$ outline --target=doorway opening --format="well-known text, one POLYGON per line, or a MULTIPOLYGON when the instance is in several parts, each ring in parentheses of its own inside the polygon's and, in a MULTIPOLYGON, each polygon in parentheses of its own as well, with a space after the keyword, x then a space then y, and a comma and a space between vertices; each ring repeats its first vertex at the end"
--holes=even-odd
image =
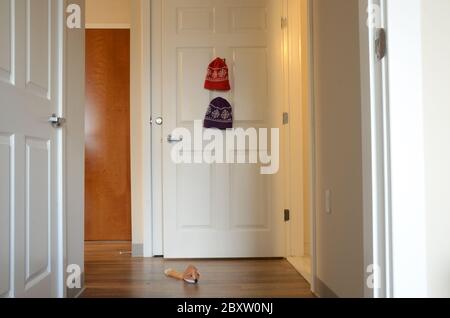
POLYGON ((120 243, 124 247, 119 253, 132 254, 132 209, 133 189, 132 184, 133 150, 132 137, 134 120, 132 90, 133 84, 132 61, 134 52, 132 48, 133 31, 132 26, 132 1, 109 1, 87 0, 85 10, 85 90, 86 94, 85 115, 85 254, 97 253, 97 246, 120 243))
MULTIPOLYGON (((308 1, 246 1, 239 4, 206 4, 200 9, 191 1, 184 2, 152 0, 151 28, 152 32, 152 103, 151 118, 162 120, 164 124, 152 125, 152 157, 153 213, 148 211, 146 226, 152 229, 152 236, 146 239, 146 245, 150 245, 149 256, 160 255, 170 258, 288 257, 301 274, 309 278, 312 274, 313 200, 312 138, 313 124, 309 98, 310 57, 309 34, 310 26, 308 1), (169 161, 174 142, 167 142, 175 128, 181 127, 189 131, 195 131, 195 122, 204 116, 209 101, 218 96, 228 99, 233 109, 235 128, 264 127, 278 128, 280 133, 280 172, 268 178, 262 177, 248 165, 174 165, 169 161), (226 60, 230 70, 231 92, 207 92, 203 87, 206 66, 216 56, 226 60), (225 18, 213 19, 214 13, 225 18), (284 220, 285 212, 289 213, 289 218, 284 220)), ((254 149, 242 148, 239 152, 249 155, 254 149)))
MULTIPOLYGON (((268 264, 275 258, 296 273, 286 259, 310 282, 310 264, 302 272, 297 265, 299 260, 306 260, 310 250, 309 216, 311 189, 308 185, 312 177, 309 155, 311 121, 309 117, 308 84, 309 70, 307 57, 308 21, 302 19, 307 15, 307 1, 271 0, 257 2, 250 0, 240 3, 206 3, 200 10, 195 1, 169 1, 153 0, 147 5, 149 19, 138 23, 142 33, 138 59, 133 53, 133 28, 119 21, 108 28, 103 16, 100 21, 87 21, 86 40, 86 90, 87 94, 86 119, 86 276, 88 282, 92 280, 92 260, 107 255, 125 262, 129 255, 150 257, 163 255, 166 259, 260 258, 257 263, 268 264), (262 176, 259 165, 174 165, 169 155, 173 146, 167 139, 174 128, 192 129, 194 121, 204 118, 210 101, 218 97, 228 99, 233 108, 235 128, 277 128, 280 132, 280 171, 274 175, 262 176), (93 202, 101 199, 95 173, 90 172, 91 158, 105 159, 115 167, 96 162, 100 177, 111 174, 110 185, 121 190, 117 203, 107 202, 123 220, 118 222, 107 217, 111 210, 101 211, 97 227, 90 214, 99 212, 93 202), (224 58, 230 67, 231 92, 209 92, 203 88, 208 63, 216 57, 224 58), (113 154, 97 155, 94 151, 99 139, 88 140, 99 130, 97 119, 102 115, 106 129, 111 129, 105 145, 110 147, 113 154), (124 231, 125 236, 104 236, 99 229, 110 221, 124 231), (90 102, 99 100, 98 94, 104 97, 112 86, 110 102, 106 102, 97 116, 90 102), (99 51, 108 51, 109 63, 103 55, 94 64, 106 70, 89 70, 90 61, 99 51), (133 62, 139 64, 141 88, 134 94, 133 62), (151 174, 142 173, 136 178, 146 155, 150 158, 145 164, 152 165, 151 174), (137 113, 133 96, 143 97, 150 88, 152 93, 147 101, 140 100, 137 113), (211 14, 219 11, 230 19, 211 19, 211 14), (217 39, 210 36, 211 28, 222 32, 217 39), (145 200, 143 192, 152 193, 151 202, 145 200), (290 24, 279 25, 282 17, 289 19, 290 24), (290 210, 290 220, 285 220, 284 210, 290 210), (112 75, 115 84, 108 86, 112 75), (158 44, 164 34, 164 45, 158 44), (119 133, 122 146, 117 145, 119 133), (103 85, 95 86, 96 79, 103 85)), ((91 8, 105 15, 109 7, 99 10, 99 0, 92 8, 88 0, 86 10, 88 16, 91 8)), ((248 156, 256 149, 244 148, 235 150, 248 156)), ((130 12, 128 25, 137 23, 130 12)), ((309 289, 308 284, 298 275, 302 285, 309 289)), ((141 19, 146 14, 137 10, 141 19)))
POLYGON ((283 4, 283 15, 288 22, 284 30, 284 43, 283 47, 285 107, 288 114, 288 123, 285 127, 286 157, 286 217, 288 221, 286 225, 287 242, 286 247, 288 260, 294 267, 308 282, 312 285, 313 225, 314 189, 313 183, 314 173, 313 164, 314 160, 313 153, 314 122, 312 104, 310 99, 311 83, 311 55, 310 34, 309 1, 285 0, 283 4))

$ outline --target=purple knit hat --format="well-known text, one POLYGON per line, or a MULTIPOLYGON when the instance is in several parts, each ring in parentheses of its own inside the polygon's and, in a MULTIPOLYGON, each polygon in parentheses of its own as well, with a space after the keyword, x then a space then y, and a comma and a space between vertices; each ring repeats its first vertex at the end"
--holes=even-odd
POLYGON ((229 102, 223 98, 219 97, 213 100, 210 104, 204 120, 204 128, 214 128, 224 130, 233 128, 233 119, 232 108, 229 102))

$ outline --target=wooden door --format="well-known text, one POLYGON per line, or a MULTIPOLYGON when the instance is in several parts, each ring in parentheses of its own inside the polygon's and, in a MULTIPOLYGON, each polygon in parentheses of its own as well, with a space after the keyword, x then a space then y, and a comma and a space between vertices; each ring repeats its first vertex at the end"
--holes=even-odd
MULTIPOLYGON (((164 218, 164 257, 169 258, 273 257, 284 256, 283 217, 282 207, 276 207, 274 181, 277 176, 261 175, 259 164, 175 164, 171 157, 174 144, 168 143, 166 138, 176 128, 184 128, 192 132, 195 121, 203 119, 210 101, 217 96, 224 97, 230 101, 234 109, 235 128, 271 128, 271 118, 281 119, 282 115, 277 109, 281 103, 278 94, 282 91, 277 87, 281 77, 281 6, 279 1, 259 0, 231 0, 221 1, 199 0, 165 0, 160 3, 163 16, 163 61, 162 66, 164 134, 163 143, 163 196, 164 218), (210 61, 217 56, 225 58, 230 70, 232 88, 230 92, 221 93, 208 91, 203 88, 207 67, 210 61)), ((232 155, 244 153, 248 155, 259 151, 246 146, 232 151, 232 155)), ((201 150, 192 148, 192 154, 197 153, 201 150)), ((156 0, 154 10, 158 8, 156 0)))
POLYGON ((131 241, 131 209, 130 158, 130 31, 123 29, 92 29, 86 31, 86 129, 85 186, 86 190, 85 217, 85 240, 90 241, 131 241))
POLYGON ((57 231, 61 226, 62 210, 58 208, 60 203, 61 171, 60 153, 63 139, 64 128, 54 129, 47 120, 54 114, 62 116, 63 106, 61 102, 61 75, 59 68, 62 57, 58 54, 63 26, 58 17, 62 14, 63 10, 61 1, 36 0, 30 1, 20 0, 12 1, 0 0, 0 252, 0 297, 54 297, 61 296, 62 276, 58 274, 62 259, 58 249, 61 239, 57 231))

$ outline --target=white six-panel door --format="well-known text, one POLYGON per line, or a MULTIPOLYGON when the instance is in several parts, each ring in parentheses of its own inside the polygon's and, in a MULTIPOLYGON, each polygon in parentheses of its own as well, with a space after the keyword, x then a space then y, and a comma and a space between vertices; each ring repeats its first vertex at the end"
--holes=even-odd
POLYGON ((58 34, 58 14, 62 1, 44 0, 0 0, 0 297, 51 297, 58 296, 57 283, 57 248, 58 244, 57 227, 58 218, 57 199, 57 156, 59 148, 58 132, 48 122, 48 118, 59 111, 59 103, 58 34))
MULTIPOLYGON (((281 113, 276 111, 283 101, 276 98, 281 91, 278 86, 281 81, 281 39, 280 12, 281 2, 266 0, 163 0, 153 10, 162 10, 162 104, 164 121, 163 130, 163 186, 164 256, 168 258, 221 258, 244 257, 276 257, 285 255, 283 229, 283 211, 276 200, 274 176, 261 175, 259 164, 175 164, 171 158, 172 144, 165 139, 176 128, 186 128, 193 132, 194 120, 203 120, 210 101, 217 96, 225 97, 234 106, 234 127, 272 127, 271 122, 274 117, 281 122, 281 113), (230 72, 232 91, 225 93, 211 92, 203 88, 208 64, 216 57, 226 58, 230 72)), ((248 154, 258 150, 247 147, 235 151, 248 154)), ((194 148, 192 154, 201 151, 194 148)))

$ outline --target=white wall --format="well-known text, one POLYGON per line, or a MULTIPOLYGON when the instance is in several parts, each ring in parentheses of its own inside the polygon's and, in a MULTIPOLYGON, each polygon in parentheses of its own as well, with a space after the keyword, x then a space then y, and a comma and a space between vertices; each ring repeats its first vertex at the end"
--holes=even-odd
POLYGON ((426 244, 427 250, 427 284, 429 297, 450 297, 450 250, 449 246, 450 236, 450 102, 450 0, 422 0, 422 33, 423 95, 425 158, 426 212, 427 238, 426 244))
POLYGON ((393 241, 393 288, 395 297, 450 297, 450 250, 447 245, 450 240, 450 204, 447 199, 450 195, 450 149, 449 145, 450 129, 449 121, 450 117, 450 44, 448 37, 450 30, 450 2, 446 0, 397 0, 388 2, 389 34, 389 78, 391 121, 391 134, 393 241))
POLYGON ((319 295, 323 297, 337 296, 342 297, 364 297, 363 213, 362 192, 362 167, 361 104, 359 26, 359 0, 313 0, 314 91, 315 101, 316 146, 316 235, 317 257, 317 275, 316 288, 319 295), (332 190, 332 215, 325 212, 325 190, 332 190))
POLYGON ((136 0, 86 0, 86 12, 85 16, 86 20, 86 26, 89 28, 100 28, 107 27, 113 25, 125 27, 130 26, 132 13, 131 10, 131 2, 139 2, 136 0))
POLYGON ((420 4, 422 0, 397 0, 388 2, 388 35, 389 89, 391 168, 392 210, 393 293, 393 297, 426 297, 426 256, 425 209, 424 182, 425 178, 424 165, 424 153, 422 89, 421 30, 420 4))

